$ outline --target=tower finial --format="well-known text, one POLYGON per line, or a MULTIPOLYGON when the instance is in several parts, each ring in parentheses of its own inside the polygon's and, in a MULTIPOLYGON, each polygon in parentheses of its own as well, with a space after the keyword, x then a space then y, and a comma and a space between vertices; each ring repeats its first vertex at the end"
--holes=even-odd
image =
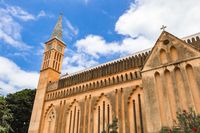
POLYGON ((62 40, 62 13, 61 13, 57 22, 54 28, 51 38, 57 38, 61 40, 62 40))

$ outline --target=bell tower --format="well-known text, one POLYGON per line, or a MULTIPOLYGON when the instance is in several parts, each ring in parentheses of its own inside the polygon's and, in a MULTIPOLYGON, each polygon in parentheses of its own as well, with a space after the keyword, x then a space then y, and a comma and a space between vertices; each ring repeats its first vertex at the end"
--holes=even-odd
POLYGON ((64 55, 64 50, 66 46, 64 42, 62 40, 62 15, 60 15, 58 20, 56 24, 52 34, 50 40, 45 43, 45 47, 42 64, 40 74, 39 80, 36 93, 34 104, 32 112, 31 119, 29 126, 29 130, 28 133, 39 133, 40 131, 40 127, 42 119, 43 108, 44 104, 46 89, 47 85, 49 82, 53 82, 59 80, 62 67, 62 63, 64 55))
POLYGON ((64 42, 62 40, 62 16, 60 16, 58 21, 55 27, 50 40, 45 43, 45 48, 43 61, 41 71, 44 71, 48 69, 52 69, 53 70, 59 74, 61 71, 62 61, 64 54, 64 50, 66 46, 64 42))

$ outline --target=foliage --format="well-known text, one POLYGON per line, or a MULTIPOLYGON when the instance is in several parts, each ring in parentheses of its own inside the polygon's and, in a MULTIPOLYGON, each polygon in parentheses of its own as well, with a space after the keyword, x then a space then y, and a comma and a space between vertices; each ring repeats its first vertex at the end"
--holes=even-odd
POLYGON ((176 123, 177 126, 172 128, 172 129, 167 128, 163 128, 161 132, 162 133, 191 133, 193 132, 200 133, 200 115, 197 115, 192 109, 188 112, 184 110, 181 112, 179 112, 178 111, 177 116, 178 123, 176 123))
POLYGON ((24 90, 17 92, 16 93, 7 95, 7 97, 5 98, 8 105, 8 107, 13 115, 13 120, 10 124, 14 132, 15 133, 27 133, 28 131, 29 123, 31 115, 33 104, 35 96, 35 90, 28 89, 24 89, 24 90))
POLYGON ((10 110, 7 106, 5 98, 2 96, 0 96, 0 133, 8 133, 10 129, 11 132, 12 130, 10 126, 10 122, 12 121, 12 113, 11 115, 10 110))
MULTIPOLYGON (((115 116, 113 120, 111 125, 110 123, 108 126, 108 133, 119 133, 117 132, 118 126, 117 122, 118 124, 118 120, 115 116)), ((103 132, 102 130, 102 133, 106 133, 105 129, 103 132)))

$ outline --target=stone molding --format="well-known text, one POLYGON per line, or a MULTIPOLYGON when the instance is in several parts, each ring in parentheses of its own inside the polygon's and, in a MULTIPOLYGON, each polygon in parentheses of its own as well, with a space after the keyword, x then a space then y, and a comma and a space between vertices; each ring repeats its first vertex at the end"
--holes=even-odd
MULTIPOLYGON (((134 72, 130 72, 121 74, 116 76, 110 77, 107 78, 102 80, 102 79, 97 81, 83 84, 75 87, 75 86, 73 87, 61 89, 57 88, 52 89, 52 88, 47 92, 46 97, 46 101, 48 101, 63 98, 70 96, 76 95, 82 93, 96 89, 100 89, 108 86, 115 85, 139 79, 141 79, 141 75, 140 71, 136 71, 134 72)), ((56 86, 55 84, 57 83, 50 83, 52 84, 51 87, 56 86)))

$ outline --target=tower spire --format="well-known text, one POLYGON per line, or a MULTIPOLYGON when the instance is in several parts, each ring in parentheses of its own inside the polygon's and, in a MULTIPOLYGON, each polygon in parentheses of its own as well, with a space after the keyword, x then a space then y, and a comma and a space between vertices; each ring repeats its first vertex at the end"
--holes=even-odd
POLYGON ((52 33, 51 38, 57 38, 61 40, 62 40, 62 14, 60 14, 59 18, 56 24, 52 33))

